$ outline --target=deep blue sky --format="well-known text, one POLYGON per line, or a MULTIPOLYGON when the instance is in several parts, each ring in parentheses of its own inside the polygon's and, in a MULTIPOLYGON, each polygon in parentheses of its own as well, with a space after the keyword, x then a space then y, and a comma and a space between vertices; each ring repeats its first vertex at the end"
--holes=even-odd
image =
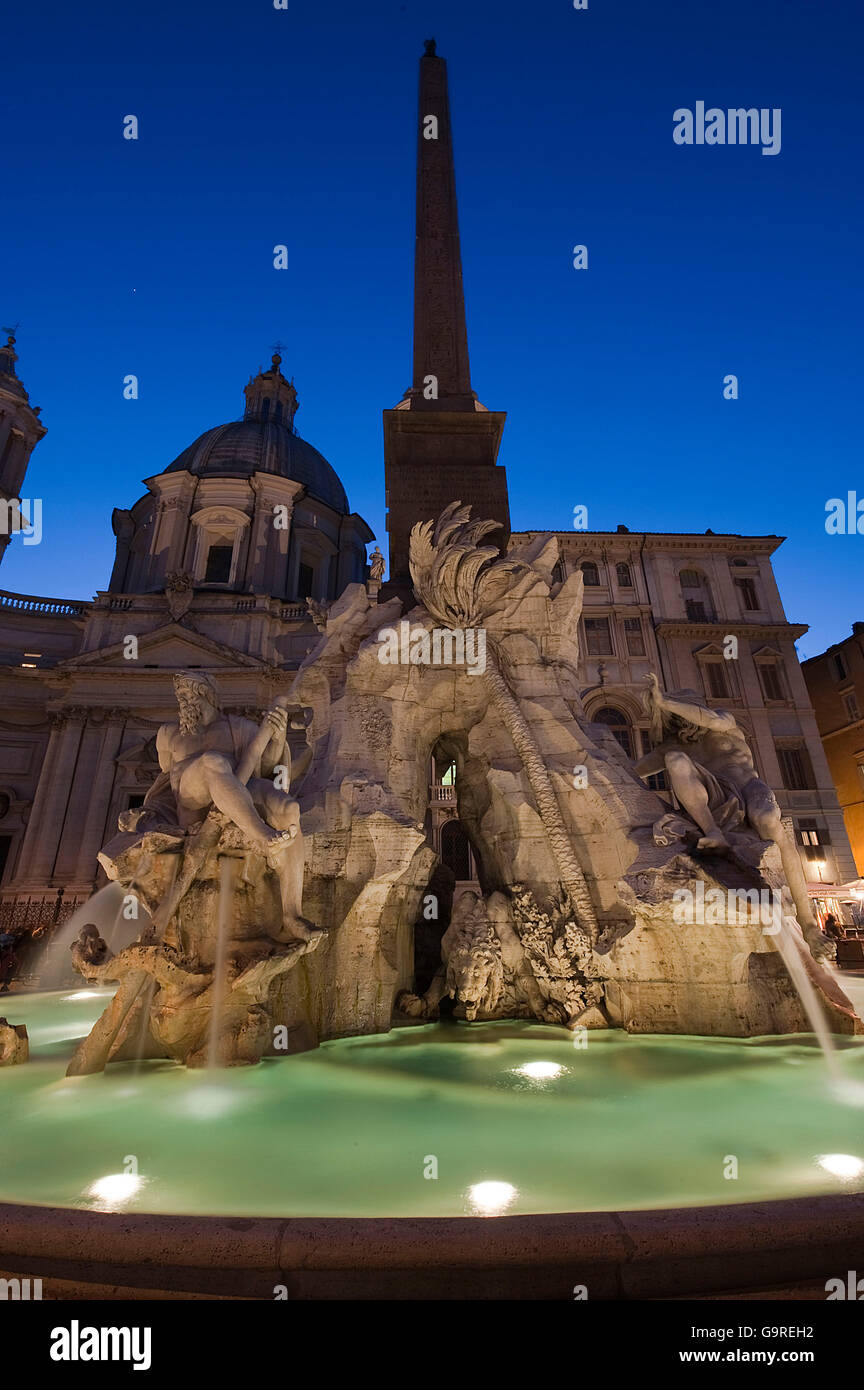
POLYGON ((575 503, 588 503, 589 527, 786 534, 775 563, 789 618, 812 626, 800 649, 812 656, 864 617, 861 580, 864 536, 826 536, 825 500, 864 487, 861 459, 862 297, 862 18, 858 0, 589 0, 588 12, 574 12, 570 0, 366 0, 291 0, 285 13, 266 0, 153 0, 141 5, 43 0, 4 13, 2 323, 19 321, 19 371, 50 432, 34 454, 24 494, 46 499, 43 545, 11 548, 0 575, 3 588, 85 598, 107 583, 113 556, 110 511, 139 497, 141 479, 162 469, 202 430, 242 414, 242 387, 280 338, 302 402, 296 427, 330 459, 385 549, 381 415, 410 382, 416 83, 423 38, 433 34, 449 63, 473 383, 486 406, 509 411, 500 461, 507 464, 514 528, 569 528, 575 503), (755 147, 679 147, 672 142, 672 111, 702 99, 714 106, 782 107, 782 153, 767 158, 755 147), (590 270, 572 270, 570 247, 588 243, 590 270), (124 374, 140 376, 140 400, 122 400, 124 374), (287 243, 291 269, 272 269, 272 246, 287 243), (740 400, 723 401, 722 377, 739 375, 740 400), (127 112, 140 118, 138 143, 121 138, 127 112))

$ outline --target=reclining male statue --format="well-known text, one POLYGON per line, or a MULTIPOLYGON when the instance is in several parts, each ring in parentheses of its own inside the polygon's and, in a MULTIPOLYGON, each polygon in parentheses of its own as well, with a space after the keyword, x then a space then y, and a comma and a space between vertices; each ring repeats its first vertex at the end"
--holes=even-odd
POLYGON ((280 881, 284 939, 308 940, 316 930, 301 914, 304 858, 298 802, 278 787, 272 775, 281 769, 281 781, 286 788, 304 773, 311 759, 311 749, 307 748, 293 766, 286 738, 288 726, 305 729, 306 721, 299 709, 290 712, 278 704, 268 711, 261 726, 242 716, 222 713, 217 688, 204 670, 185 670, 174 675, 174 688, 179 707, 179 721, 161 725, 156 742, 161 771, 141 806, 120 816, 120 829, 139 833, 173 824, 190 834, 201 827, 212 805, 238 828, 251 847, 260 851, 280 881))
POLYGON ((683 690, 664 694, 654 672, 646 677, 645 707, 652 720, 651 734, 657 746, 637 763, 636 771, 643 778, 665 770, 676 799, 703 832, 695 846, 698 851, 722 854, 733 850, 727 833, 746 823, 762 839, 776 844, 801 928, 814 955, 830 954, 832 947, 821 936, 813 913, 798 852, 783 827, 780 808, 771 788, 760 778, 744 734, 730 711, 710 708, 695 691, 683 690))

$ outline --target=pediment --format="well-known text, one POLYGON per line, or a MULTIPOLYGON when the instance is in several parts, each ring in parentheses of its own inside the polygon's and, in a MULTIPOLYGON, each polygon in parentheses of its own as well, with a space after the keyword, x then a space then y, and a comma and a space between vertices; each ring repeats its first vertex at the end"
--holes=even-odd
POLYGON ((261 670, 266 669, 267 663, 203 634, 192 631, 187 627, 172 622, 138 637, 138 659, 130 660, 124 654, 125 644, 121 642, 86 652, 58 664, 57 671, 115 667, 128 672, 144 667, 174 669, 189 667, 215 668, 238 667, 261 670))

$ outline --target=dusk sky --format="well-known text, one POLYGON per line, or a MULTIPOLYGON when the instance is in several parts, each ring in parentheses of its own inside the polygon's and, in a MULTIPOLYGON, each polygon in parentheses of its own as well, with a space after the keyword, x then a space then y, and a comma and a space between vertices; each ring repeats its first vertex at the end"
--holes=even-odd
POLYGON ((774 563, 789 620, 811 624, 798 652, 813 656, 864 618, 861 578, 864 535, 826 535, 826 501, 864 488, 862 452, 861 3, 805 0, 592 0, 582 12, 570 0, 290 1, 283 12, 269 0, 44 3, 7 7, 3 23, 4 263, 0 323, 18 322, 19 373, 49 432, 32 458, 23 496, 45 499, 41 546, 11 545, 0 573, 3 589, 85 599, 107 584, 114 554, 110 510, 134 503, 145 477, 160 472, 203 430, 243 414, 242 388, 280 339, 301 400, 296 429, 329 459, 386 553, 381 415, 410 385, 417 69, 425 38, 434 36, 449 68, 473 385, 486 406, 509 412, 499 461, 507 466, 514 529, 569 529, 575 504, 588 504, 590 528, 787 535, 774 563), (710 106, 782 109, 782 151, 771 157, 755 146, 678 146, 672 139, 674 110, 710 106), (588 271, 573 270, 573 244, 588 244, 588 271), (289 270, 273 269, 273 246, 288 245, 289 270), (140 399, 123 400, 123 378, 138 375, 140 399), (740 399, 723 400, 723 378, 738 375, 740 399), (139 140, 123 139, 125 115, 139 117, 139 140))

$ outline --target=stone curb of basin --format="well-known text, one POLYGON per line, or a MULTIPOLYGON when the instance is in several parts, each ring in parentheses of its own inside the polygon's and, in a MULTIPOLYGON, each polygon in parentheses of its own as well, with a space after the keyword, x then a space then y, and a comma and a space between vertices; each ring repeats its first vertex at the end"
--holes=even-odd
POLYGON ((748 1291, 783 1287, 786 1297, 815 1286, 864 1266, 864 1194, 842 1194, 812 1198, 695 1208, 477 1218, 258 1218, 122 1214, 0 1203, 0 1277, 42 1277, 44 1298, 148 1299, 159 1298, 274 1299, 276 1286, 284 1286, 288 1299, 574 1299, 574 1286, 586 1285, 589 1299, 660 1299, 741 1295, 748 1291))

